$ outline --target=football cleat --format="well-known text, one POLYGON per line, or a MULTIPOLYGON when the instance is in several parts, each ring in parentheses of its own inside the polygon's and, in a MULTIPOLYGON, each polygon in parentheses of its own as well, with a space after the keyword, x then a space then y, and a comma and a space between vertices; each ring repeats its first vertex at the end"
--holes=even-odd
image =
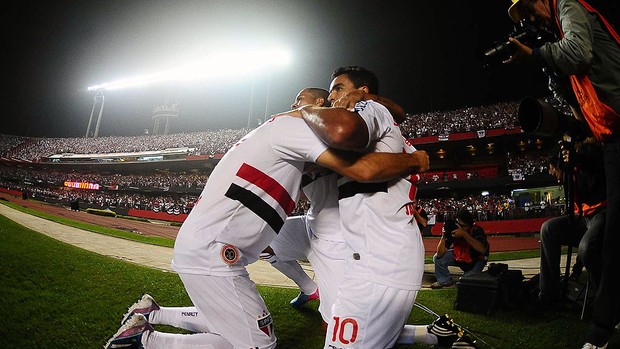
POLYGON ((292 306, 297 309, 301 308, 304 305, 310 301, 314 300, 319 299, 319 291, 317 287, 316 291, 311 294, 306 294, 302 292, 296 297, 292 300, 290 302, 291 306, 292 306))
POLYGON ((462 328, 456 324, 454 322, 447 314, 445 314, 436 319, 436 320, 427 327, 428 333, 432 334, 436 336, 438 340, 438 345, 440 346, 449 348, 460 338, 463 336, 464 332, 462 328))
POLYGON ((144 315, 136 313, 127 320, 119 329, 113 337, 108 340, 103 349, 113 349, 117 348, 130 349, 143 349, 142 342, 142 337, 145 332, 149 332, 154 330, 144 315))
POLYGON ((452 344, 451 349, 477 349, 477 348, 475 344, 476 342, 466 335, 464 335, 460 337, 452 344))
POLYGON ((140 299, 128 308, 128 311, 124 315, 121 321, 121 325, 128 321, 128 319, 132 317, 133 314, 143 314, 148 320, 150 313, 154 310, 159 310, 160 307, 149 294, 144 294, 140 299))

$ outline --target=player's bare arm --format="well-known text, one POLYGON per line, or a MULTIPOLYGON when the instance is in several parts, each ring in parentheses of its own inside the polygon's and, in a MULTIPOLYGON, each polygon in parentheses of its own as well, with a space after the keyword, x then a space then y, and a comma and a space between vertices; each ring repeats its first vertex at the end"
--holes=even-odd
POLYGON ((417 206, 415 204, 413 214, 417 222, 421 224, 422 226, 426 227, 428 223, 428 220, 422 216, 420 214, 417 210, 417 206))
POLYGON ((360 150, 365 148, 369 140, 368 130, 364 121, 357 112, 352 112, 343 108, 331 108, 317 107, 308 105, 299 109, 302 117, 307 124, 323 142, 336 149, 349 150, 360 150))
POLYGON ((320 165, 359 182, 380 182, 389 180, 414 173, 423 173, 429 169, 429 159, 428 154, 424 151, 418 151, 409 154, 403 153, 382 153, 378 152, 365 154, 361 155, 356 153, 348 152, 344 152, 332 149, 328 149, 317 158, 316 163, 320 165))
POLYGON ((335 149, 360 151, 365 148, 368 142, 368 131, 365 123, 361 117, 355 112, 349 111, 343 108, 330 108, 308 105, 297 109, 272 115, 273 118, 286 116, 302 118, 318 137, 327 145, 335 149))
MULTIPOLYGON (((315 106, 306 106, 299 109, 304 120, 313 131, 327 144, 335 148, 347 150, 360 150, 366 147, 369 138, 368 130, 364 121, 354 109, 355 104, 362 100, 373 100, 385 106, 397 122, 402 122, 405 118, 405 112, 398 104, 386 98, 366 92, 364 88, 351 91, 339 98, 333 101, 333 108, 319 108, 315 106)), ((339 83, 331 89, 335 90, 339 88, 339 83)))
POLYGON ((368 93, 363 90, 353 90, 332 103, 332 107, 340 107, 352 111, 356 103, 363 100, 372 100, 386 107, 396 122, 401 123, 406 119, 406 113, 402 107, 390 99, 377 95, 368 93))

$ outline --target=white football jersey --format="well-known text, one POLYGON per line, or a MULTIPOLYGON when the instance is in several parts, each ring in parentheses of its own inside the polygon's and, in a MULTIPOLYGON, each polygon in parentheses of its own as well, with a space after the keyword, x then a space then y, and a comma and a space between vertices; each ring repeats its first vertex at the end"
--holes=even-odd
POLYGON ((327 173, 314 173, 304 174, 302 181, 302 189, 307 197, 310 201, 311 205, 307 213, 307 223, 312 234, 317 238, 332 241, 344 242, 339 211, 338 199, 337 180, 338 174, 333 172, 327 173))
POLYGON ((244 137, 228 151, 215 168, 194 207, 179 231, 175 244, 173 266, 177 272, 210 275, 227 274, 232 268, 241 274, 246 271, 241 267, 257 260, 260 253, 274 238, 298 200, 304 162, 314 162, 327 148, 300 118, 278 117, 265 123, 244 137), (214 246, 221 247, 221 259, 226 263, 216 263, 218 251, 213 251, 214 246))
MULTIPOLYGON (((381 183, 360 183, 344 177, 339 179, 339 207, 346 240, 354 252, 348 259, 347 275, 403 289, 415 290, 420 288, 424 267, 424 248, 419 229, 414 219, 412 202, 416 190, 409 176, 381 183)), ((370 142, 369 151, 399 153, 416 151, 409 142, 405 141, 398 126, 386 108, 379 104, 371 101, 357 103, 356 109, 369 127, 370 142)))

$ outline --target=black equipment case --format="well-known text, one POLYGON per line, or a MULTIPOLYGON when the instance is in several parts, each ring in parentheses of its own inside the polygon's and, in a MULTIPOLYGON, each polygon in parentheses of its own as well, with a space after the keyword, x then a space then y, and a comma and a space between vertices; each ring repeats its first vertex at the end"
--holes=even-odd
POLYGON ((523 279, 522 270, 508 270, 506 265, 506 269, 498 273, 486 271, 472 275, 460 277, 457 283, 457 297, 454 305, 456 310, 480 314, 490 315, 500 308, 508 309, 517 307, 519 302, 520 287, 523 279))
POLYGON ((500 304, 500 278, 497 276, 493 276, 485 272, 460 277, 457 283, 457 297, 454 305, 456 310, 480 314, 490 315, 496 311, 500 304))

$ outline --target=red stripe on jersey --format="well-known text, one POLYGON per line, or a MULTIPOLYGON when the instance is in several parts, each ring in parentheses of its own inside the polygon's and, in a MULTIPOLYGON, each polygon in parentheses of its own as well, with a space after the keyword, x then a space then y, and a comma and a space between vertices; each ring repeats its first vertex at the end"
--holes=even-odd
POLYGON ((244 163, 238 171, 237 176, 257 186, 277 201, 288 216, 293 210, 295 206, 295 201, 290 196, 286 189, 270 176, 263 172, 245 163, 244 163))
POLYGON ((417 185, 415 185, 419 182, 420 178, 420 175, 418 174, 412 174, 408 179, 411 183, 411 187, 409 193, 409 198, 410 200, 414 200, 416 198, 417 194, 417 185))

